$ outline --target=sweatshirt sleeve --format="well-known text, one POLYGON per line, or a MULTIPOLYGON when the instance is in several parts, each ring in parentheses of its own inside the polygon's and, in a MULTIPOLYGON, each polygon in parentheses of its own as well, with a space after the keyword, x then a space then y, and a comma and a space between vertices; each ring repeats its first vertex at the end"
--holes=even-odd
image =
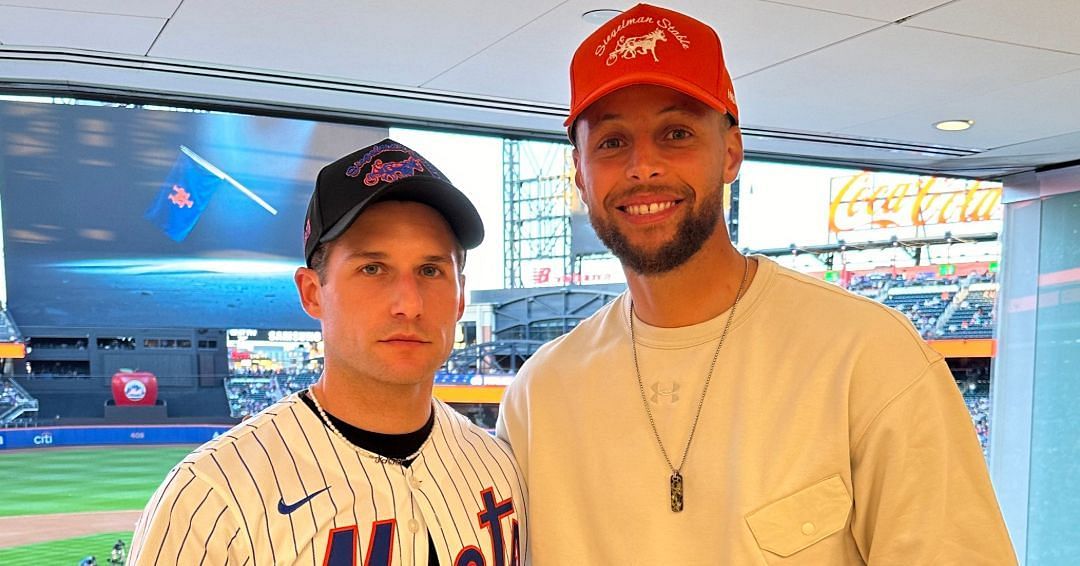
POLYGON ((887 403, 852 447, 852 479, 855 502, 851 528, 861 553, 871 566, 962 564, 969 566, 1018 564, 991 485, 985 461, 966 407, 944 360, 938 360, 929 365, 922 375, 887 403))
POLYGON ((526 401, 527 393, 527 375, 529 363, 520 369, 518 374, 505 391, 500 407, 496 425, 496 436, 510 445, 520 471, 528 482, 529 420, 528 405, 526 401))

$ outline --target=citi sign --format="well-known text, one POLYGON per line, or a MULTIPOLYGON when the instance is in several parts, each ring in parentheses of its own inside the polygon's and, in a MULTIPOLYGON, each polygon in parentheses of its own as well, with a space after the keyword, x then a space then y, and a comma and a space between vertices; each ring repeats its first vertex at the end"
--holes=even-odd
POLYGON ((51 433, 46 432, 33 437, 33 443, 36 445, 50 445, 54 442, 51 433))

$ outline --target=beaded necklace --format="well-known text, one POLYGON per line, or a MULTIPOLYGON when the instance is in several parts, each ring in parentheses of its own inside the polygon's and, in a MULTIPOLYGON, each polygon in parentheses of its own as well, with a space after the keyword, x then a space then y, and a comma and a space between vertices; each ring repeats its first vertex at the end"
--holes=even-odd
POLYGON ((408 456, 401 458, 395 458, 374 453, 359 446, 348 440, 333 423, 318 400, 313 389, 307 388, 307 396, 312 400, 322 421, 327 428, 344 443, 352 448, 359 454, 380 463, 388 463, 403 467, 408 463, 417 458, 424 449, 433 435, 434 427, 437 424, 438 418, 433 425, 432 431, 416 451, 408 456))

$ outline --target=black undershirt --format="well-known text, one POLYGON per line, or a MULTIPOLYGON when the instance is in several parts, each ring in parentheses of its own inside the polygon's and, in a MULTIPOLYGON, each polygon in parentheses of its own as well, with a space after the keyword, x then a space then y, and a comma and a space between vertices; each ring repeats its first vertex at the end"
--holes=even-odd
MULTIPOLYGON (((351 443, 365 450, 384 457, 402 460, 418 451, 430 434, 433 428, 435 415, 433 410, 428 420, 421 428, 414 432, 402 434, 387 434, 364 430, 347 423, 326 411, 326 416, 342 435, 351 443)), ((438 556, 429 531, 428 535, 429 547, 429 566, 439 566, 438 556)), ((299 395, 303 402, 322 420, 317 408, 308 390, 299 395)), ((406 460, 401 463, 406 468, 410 466, 413 460, 406 460)))

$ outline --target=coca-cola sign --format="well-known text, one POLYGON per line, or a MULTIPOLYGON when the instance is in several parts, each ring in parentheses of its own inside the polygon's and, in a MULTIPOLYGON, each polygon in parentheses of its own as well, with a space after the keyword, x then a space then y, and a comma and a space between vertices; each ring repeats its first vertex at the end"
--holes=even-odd
POLYGON ((970 223, 1002 219, 1002 189, 1001 184, 972 180, 932 177, 917 177, 908 181, 894 182, 875 182, 875 175, 869 172, 862 172, 853 176, 836 178, 832 180, 829 214, 829 232, 836 234, 853 231, 970 223))

